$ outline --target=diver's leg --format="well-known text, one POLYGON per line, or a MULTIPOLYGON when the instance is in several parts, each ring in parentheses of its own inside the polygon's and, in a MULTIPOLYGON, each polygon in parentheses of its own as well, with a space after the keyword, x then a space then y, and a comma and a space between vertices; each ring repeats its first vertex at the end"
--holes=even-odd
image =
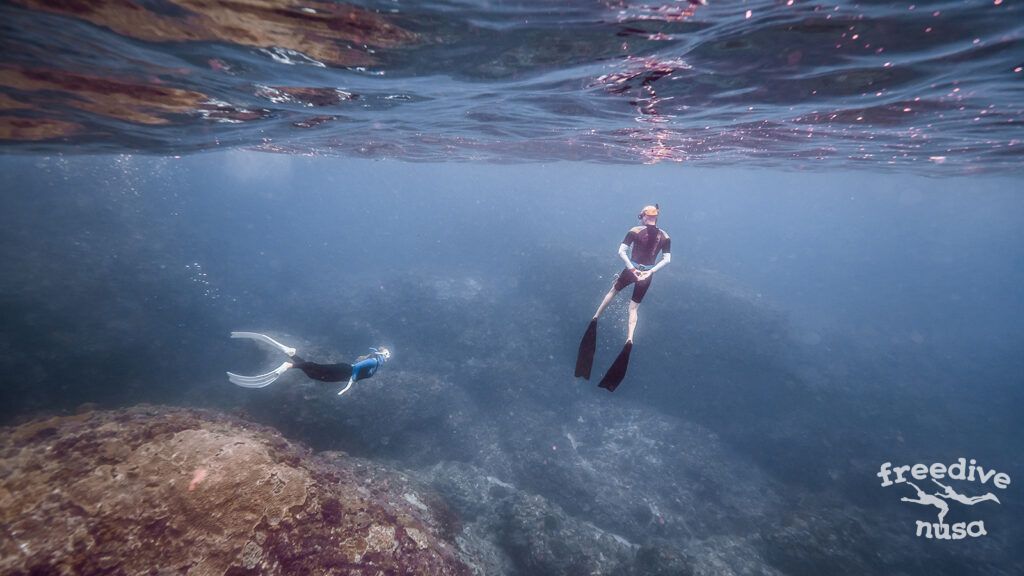
POLYGON ((637 310, 638 312, 639 302, 630 301, 629 306, 628 332, 627 337, 627 342, 632 342, 633 339, 638 317, 637 310))
POLYGON ((613 286, 604 297, 597 310, 594 316, 593 315, 593 320, 597 320, 600 316, 610 304, 618 292, 614 286, 613 286))
POLYGON ((636 280, 635 275, 628 268, 624 268, 616 277, 611 288, 605 296, 592 319, 596 321, 609 305, 617 294, 628 285, 636 280))
POLYGON ((338 382, 348 380, 352 375, 352 364, 341 363, 326 365, 305 361, 296 356, 293 357, 294 367, 303 371, 308 378, 324 382, 338 382))
POLYGON ((630 302, 629 309, 627 343, 632 343, 638 318, 638 308, 645 296, 651 282, 651 278, 649 277, 642 281, 636 282, 630 302))
POLYGON ((625 269, 615 279, 612 286, 603 299, 585 332, 579 347, 575 371, 575 376, 589 380, 592 369, 597 340, 597 323, 599 317, 611 303, 617 293, 623 289, 629 282, 631 277, 635 279, 629 271, 625 269))

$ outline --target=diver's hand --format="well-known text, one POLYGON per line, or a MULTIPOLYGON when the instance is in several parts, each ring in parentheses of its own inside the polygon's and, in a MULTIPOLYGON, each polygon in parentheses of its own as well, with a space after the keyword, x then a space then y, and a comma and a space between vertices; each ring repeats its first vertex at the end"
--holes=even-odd
POLYGON ((638 281, 642 281, 646 279, 651 276, 651 272, 649 271, 637 271, 635 275, 638 281))

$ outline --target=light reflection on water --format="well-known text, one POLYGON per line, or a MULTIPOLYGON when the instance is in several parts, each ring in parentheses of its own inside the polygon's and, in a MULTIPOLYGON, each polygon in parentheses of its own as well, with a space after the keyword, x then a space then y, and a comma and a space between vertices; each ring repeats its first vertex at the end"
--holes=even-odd
POLYGON ((770 165, 791 168, 854 166, 878 169, 981 171, 1015 170, 1021 155, 1022 7, 1017 3, 994 1, 907 3, 723 2, 702 6, 687 1, 652 4, 621 2, 520 2, 514 7, 484 3, 436 2, 407 6, 386 2, 342 4, 314 1, 284 10, 269 0, 256 0, 231 10, 242 28, 223 25, 221 6, 186 0, 173 0, 161 9, 143 9, 126 0, 87 6, 19 0, 2 7, 5 61, 0 66, 0 136, 12 150, 97 152, 122 151, 177 153, 220 147, 251 147, 269 151, 397 158, 416 161, 475 160, 507 162, 565 159, 612 163, 662 162, 770 165))

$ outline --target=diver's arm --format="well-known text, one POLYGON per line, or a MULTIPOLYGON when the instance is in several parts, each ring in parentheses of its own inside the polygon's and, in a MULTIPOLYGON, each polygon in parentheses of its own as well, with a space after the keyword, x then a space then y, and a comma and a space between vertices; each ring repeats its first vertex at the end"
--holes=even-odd
POLYGON ((627 268, 631 270, 635 270, 635 266, 630 259, 627 253, 628 247, 626 243, 621 243, 618 252, 619 257, 623 260, 627 268))
POLYGON ((671 261, 671 253, 663 253, 662 258, 655 266, 648 270, 648 275, 651 275, 668 265, 671 261))

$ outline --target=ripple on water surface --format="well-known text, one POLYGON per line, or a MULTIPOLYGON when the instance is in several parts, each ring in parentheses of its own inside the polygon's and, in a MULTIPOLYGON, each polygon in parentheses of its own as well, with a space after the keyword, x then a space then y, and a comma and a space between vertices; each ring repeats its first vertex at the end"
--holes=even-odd
POLYGON ((912 3, 775 1, 647 4, 622 1, 520 2, 513 7, 486 2, 338 3, 316 0, 293 4, 252 0, 229 7, 199 0, 13 1, 0 7, 4 55, 0 70, 0 137, 8 150, 177 153, 220 147, 251 147, 273 151, 424 160, 542 161, 560 159, 615 163, 676 161, 794 167, 856 166, 965 171, 1011 171, 1020 166, 1024 99, 1024 15, 1019 2, 984 0, 912 3))

